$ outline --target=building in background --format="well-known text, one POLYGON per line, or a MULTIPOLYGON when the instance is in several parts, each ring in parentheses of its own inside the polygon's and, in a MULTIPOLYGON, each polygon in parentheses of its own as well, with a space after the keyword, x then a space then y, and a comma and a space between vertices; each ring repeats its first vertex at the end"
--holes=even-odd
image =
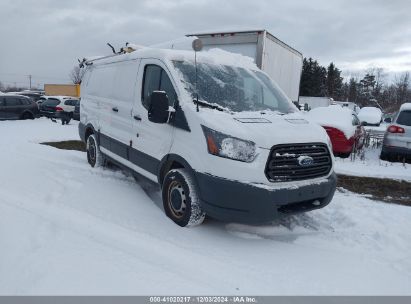
POLYGON ((76 84, 45 84, 44 87, 45 95, 54 96, 67 96, 80 97, 80 85, 76 84))

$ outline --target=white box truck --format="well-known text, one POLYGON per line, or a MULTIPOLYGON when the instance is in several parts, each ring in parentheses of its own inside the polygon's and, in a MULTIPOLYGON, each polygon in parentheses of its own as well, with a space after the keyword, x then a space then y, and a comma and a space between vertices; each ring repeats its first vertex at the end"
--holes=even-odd
POLYGON ((252 57, 257 66, 271 77, 280 87, 292 101, 298 101, 301 75, 302 71, 303 57, 301 53, 280 40, 265 30, 249 30, 251 31, 222 32, 189 34, 188 37, 195 36, 202 40, 205 50, 215 48, 219 48, 229 52, 238 53, 247 56, 252 57))
POLYGON ((307 106, 305 106, 307 103, 308 108, 311 109, 317 108, 320 107, 327 107, 333 104, 333 99, 329 97, 318 97, 304 96, 300 96, 299 99, 299 104, 305 107, 307 106))

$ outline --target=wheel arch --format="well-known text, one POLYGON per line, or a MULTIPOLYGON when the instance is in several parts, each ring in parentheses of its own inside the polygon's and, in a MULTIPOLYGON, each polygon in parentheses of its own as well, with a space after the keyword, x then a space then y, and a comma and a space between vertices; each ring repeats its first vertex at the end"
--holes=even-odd
POLYGON ((187 169, 192 175, 195 181, 195 176, 194 171, 190 164, 182 157, 178 155, 174 154, 169 154, 165 156, 164 156, 162 160, 160 161, 159 168, 157 176, 158 180, 158 183, 162 186, 164 178, 167 173, 168 172, 173 169, 182 168, 187 169))
POLYGON ((95 129, 92 124, 88 123, 90 124, 87 124, 84 128, 84 142, 87 142, 88 137, 93 134, 96 134, 97 136, 97 140, 99 140, 99 137, 95 129))
POLYGON ((34 118, 35 117, 34 113, 30 110, 24 110, 21 114, 20 119, 23 119, 24 116, 28 114, 29 116, 30 114, 31 118, 34 118))

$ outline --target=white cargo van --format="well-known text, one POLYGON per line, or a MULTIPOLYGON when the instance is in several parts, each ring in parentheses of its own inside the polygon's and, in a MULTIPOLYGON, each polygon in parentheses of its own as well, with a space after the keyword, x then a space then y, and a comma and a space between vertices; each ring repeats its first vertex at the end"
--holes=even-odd
POLYGON ((302 118, 292 103, 271 79, 246 57, 217 50, 197 53, 197 66, 194 61, 194 52, 188 51, 143 48, 132 53, 86 62, 86 70, 81 89, 81 115, 79 127, 80 138, 87 143, 87 157, 91 167, 99 166, 108 160, 161 184, 164 212, 179 226, 190 226, 200 224, 206 215, 220 220, 252 223, 267 222, 282 214, 291 214, 323 207, 331 201, 336 187, 336 177, 333 171, 333 159, 327 134, 320 126, 312 124, 302 118))

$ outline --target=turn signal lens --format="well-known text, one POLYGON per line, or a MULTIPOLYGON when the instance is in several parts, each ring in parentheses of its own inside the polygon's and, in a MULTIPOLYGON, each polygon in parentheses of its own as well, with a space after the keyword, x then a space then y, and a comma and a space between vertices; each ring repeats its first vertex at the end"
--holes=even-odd
POLYGON ((209 134, 208 136, 207 134, 207 142, 208 150, 210 154, 218 155, 219 150, 215 142, 214 141, 213 137, 209 134))

